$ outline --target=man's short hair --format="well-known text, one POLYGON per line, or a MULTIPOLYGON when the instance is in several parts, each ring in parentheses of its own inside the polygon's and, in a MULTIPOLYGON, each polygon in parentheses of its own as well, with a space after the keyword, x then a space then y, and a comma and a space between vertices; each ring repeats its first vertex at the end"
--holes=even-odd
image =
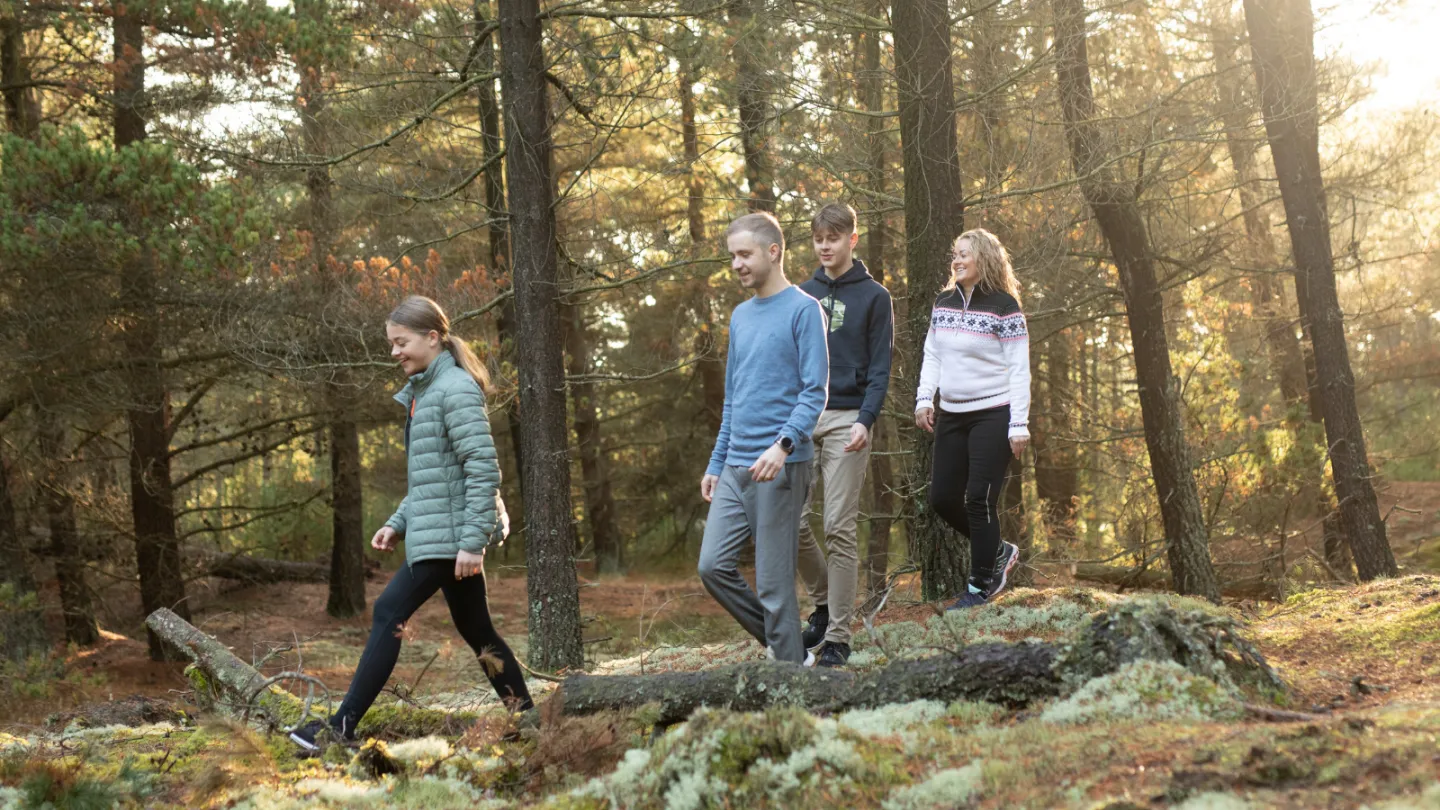
POLYGON ((812 220, 812 234, 835 233, 844 236, 848 236, 857 232, 857 215, 854 209, 849 205, 840 203, 830 203, 823 206, 814 216, 812 220))
POLYGON ((772 215, 766 212, 758 212, 741 216, 733 221, 729 226, 726 232, 727 239, 735 234, 746 232, 753 234, 760 245, 766 249, 771 244, 779 245, 782 256, 785 249, 785 239, 778 220, 772 215))

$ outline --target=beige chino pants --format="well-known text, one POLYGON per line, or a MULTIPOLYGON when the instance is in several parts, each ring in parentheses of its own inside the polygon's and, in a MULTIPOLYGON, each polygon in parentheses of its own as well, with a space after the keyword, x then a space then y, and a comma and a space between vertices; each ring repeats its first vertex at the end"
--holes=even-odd
MULTIPOLYGON (((810 508, 800 524, 798 572, 811 598, 818 604, 827 604, 830 619, 825 641, 849 644, 858 587, 858 545, 857 534, 860 497, 868 467, 871 447, 852 452, 843 450, 849 441, 851 429, 858 419, 859 410, 827 410, 822 413, 813 437, 816 446, 815 467, 818 474, 815 480, 823 481, 823 521, 826 550, 821 549, 810 527, 810 508)), ((806 504, 813 500, 814 480, 806 504)))

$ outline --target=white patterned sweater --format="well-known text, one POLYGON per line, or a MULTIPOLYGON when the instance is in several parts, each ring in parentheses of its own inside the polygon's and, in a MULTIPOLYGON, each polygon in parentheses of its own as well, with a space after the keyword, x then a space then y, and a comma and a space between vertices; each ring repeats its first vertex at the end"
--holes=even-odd
POLYGON ((942 292, 933 305, 930 327, 926 337, 915 411, 934 407, 938 389, 939 409, 954 413, 975 411, 1010 405, 1009 437, 1027 437, 1031 381, 1026 320, 1016 299, 1003 291, 986 292, 976 287, 967 301, 961 289, 942 292))

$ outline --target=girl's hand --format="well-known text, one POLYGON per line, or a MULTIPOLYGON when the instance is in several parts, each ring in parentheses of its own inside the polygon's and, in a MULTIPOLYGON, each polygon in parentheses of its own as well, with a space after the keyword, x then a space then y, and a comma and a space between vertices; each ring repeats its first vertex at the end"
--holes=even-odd
POLYGON ((915 413, 915 424, 920 428, 928 432, 933 432, 934 428, 934 409, 926 406, 915 413))
POLYGON ((1022 457, 1023 453, 1031 440, 1027 437, 1010 437, 1009 441, 1013 454, 1017 459, 1022 457))
POLYGON ((461 549, 457 555, 454 575, 457 580, 476 575, 483 575, 483 568, 484 554, 483 550, 478 555, 461 549))
POLYGON ((371 541, 372 547, 377 550, 384 552, 388 552, 394 549, 396 542, 396 532, 391 526, 384 526, 376 532, 371 541))

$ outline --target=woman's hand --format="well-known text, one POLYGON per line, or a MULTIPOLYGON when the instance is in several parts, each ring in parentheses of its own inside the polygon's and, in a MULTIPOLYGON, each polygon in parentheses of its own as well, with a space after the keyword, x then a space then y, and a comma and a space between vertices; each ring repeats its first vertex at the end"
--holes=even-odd
POLYGON ((371 543, 374 549, 384 552, 388 552, 393 550, 396 544, 396 533, 395 529, 389 526, 383 526, 373 537, 371 543))
POLYGON ((476 575, 483 575, 483 568, 484 554, 483 550, 478 554, 460 550, 457 555, 454 575, 457 580, 476 575))
POLYGON ((1009 441, 1013 454, 1017 459, 1022 457, 1023 453, 1031 440, 1027 437, 1010 437, 1009 441))
POLYGON ((915 422, 916 426, 928 432, 933 432, 934 428, 934 408, 926 407, 917 411, 915 415, 915 422))

